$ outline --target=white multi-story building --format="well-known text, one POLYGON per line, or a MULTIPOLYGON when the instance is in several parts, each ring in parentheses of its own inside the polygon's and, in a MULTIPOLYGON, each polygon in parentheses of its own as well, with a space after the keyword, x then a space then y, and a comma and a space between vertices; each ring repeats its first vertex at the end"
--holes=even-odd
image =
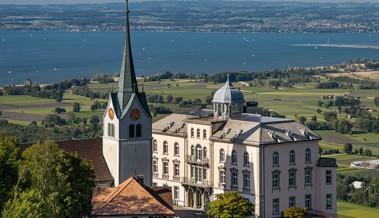
POLYGON ((336 164, 335 159, 319 158, 319 136, 301 124, 289 119, 267 117, 255 114, 244 113, 244 95, 230 83, 229 78, 225 85, 216 92, 213 99, 214 110, 203 110, 190 113, 174 113, 158 121, 153 124, 153 153, 152 158, 153 168, 153 183, 159 186, 167 185, 172 187, 174 202, 181 206, 205 209, 208 202, 215 199, 215 194, 222 193, 226 191, 237 191, 256 204, 256 217, 275 217, 280 216, 281 212, 292 206, 306 207, 312 214, 336 214, 336 164))

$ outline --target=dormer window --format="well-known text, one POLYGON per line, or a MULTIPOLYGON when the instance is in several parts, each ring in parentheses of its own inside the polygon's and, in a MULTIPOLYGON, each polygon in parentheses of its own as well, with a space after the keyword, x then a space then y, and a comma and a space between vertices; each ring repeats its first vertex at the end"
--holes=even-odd
POLYGON ((268 131, 269 136, 276 142, 278 142, 278 140, 276 132, 272 131, 268 131))
POLYGON ((300 131, 304 137, 305 136, 307 139, 311 139, 311 137, 310 137, 308 132, 307 129, 303 128, 300 128, 300 131))
POLYGON ((294 139, 293 134, 291 130, 285 130, 285 134, 293 141, 295 141, 295 137, 294 139))

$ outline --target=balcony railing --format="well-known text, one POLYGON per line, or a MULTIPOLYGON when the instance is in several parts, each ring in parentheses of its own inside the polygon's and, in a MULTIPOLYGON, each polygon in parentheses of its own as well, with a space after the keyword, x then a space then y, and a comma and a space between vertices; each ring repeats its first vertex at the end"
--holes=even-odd
POLYGON ((337 167, 336 160, 335 158, 319 158, 317 164, 318 167, 337 167))
POLYGON ((202 158, 198 159, 195 155, 187 155, 186 158, 186 162, 194 164, 203 165, 208 165, 209 161, 209 159, 205 157, 206 158, 202 158))
POLYGON ((181 183, 185 185, 189 185, 194 186, 201 187, 205 188, 212 187, 212 182, 208 180, 195 181, 195 178, 183 177, 181 179, 181 183))

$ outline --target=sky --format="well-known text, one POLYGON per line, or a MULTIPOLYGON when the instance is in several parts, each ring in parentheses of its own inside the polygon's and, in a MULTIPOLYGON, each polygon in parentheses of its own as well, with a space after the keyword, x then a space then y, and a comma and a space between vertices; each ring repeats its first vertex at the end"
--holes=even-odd
MULTIPOLYGON (((103 3, 116 2, 121 3, 119 2, 124 2, 124 0, 0 0, 0 4, 65 4, 86 3, 103 3)), ((268 0, 270 1, 283 2, 287 1, 312 2, 374 2, 379 3, 379 0, 268 0)), ((144 1, 142 0, 130 0, 131 2, 140 1, 144 1)), ((243 0, 246 1, 254 1, 252 0, 243 0)), ((266 0, 259 0, 262 1, 268 1, 266 0)), ((237 0, 233 0, 231 1, 235 1, 237 0)))

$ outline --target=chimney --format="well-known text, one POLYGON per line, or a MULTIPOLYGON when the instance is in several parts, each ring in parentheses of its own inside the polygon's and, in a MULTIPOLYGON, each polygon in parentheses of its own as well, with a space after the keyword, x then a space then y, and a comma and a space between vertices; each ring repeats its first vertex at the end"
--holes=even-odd
POLYGON ((144 175, 138 175, 137 177, 137 181, 142 185, 144 185, 144 175))

